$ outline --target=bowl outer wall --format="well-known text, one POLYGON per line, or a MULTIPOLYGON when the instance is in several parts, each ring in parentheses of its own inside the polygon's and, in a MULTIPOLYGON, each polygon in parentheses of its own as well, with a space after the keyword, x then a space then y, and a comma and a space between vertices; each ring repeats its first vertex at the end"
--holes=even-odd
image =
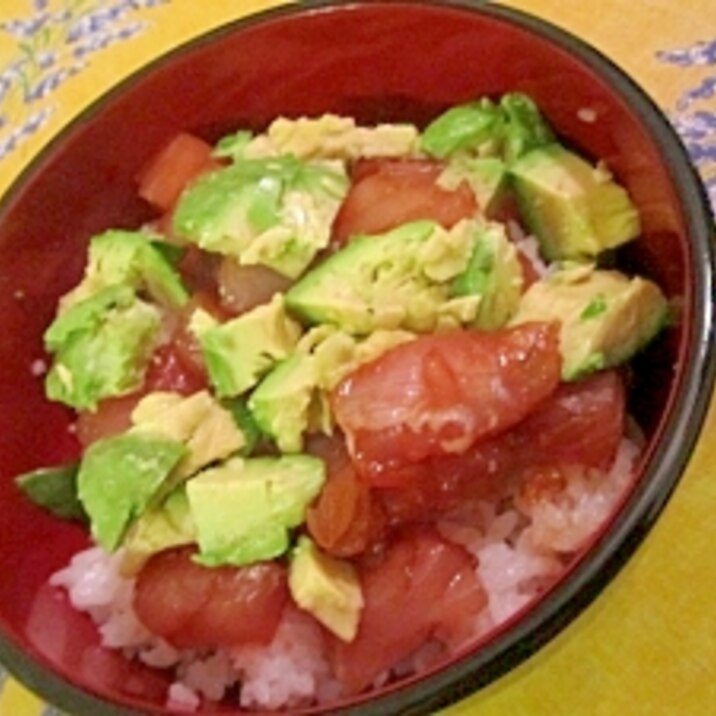
MULTIPOLYGON (((82 531, 54 521, 22 501, 9 482, 15 472, 72 458, 78 449, 66 429, 70 414, 44 402, 40 385, 27 366, 42 355, 41 333, 52 317, 53 301, 79 279, 87 237, 111 225, 134 225, 150 216, 133 194, 133 178, 143 163, 175 130, 192 129, 212 140, 238 125, 260 128, 280 112, 295 115, 339 110, 367 121, 411 119, 424 123, 447 105, 485 93, 521 90, 533 95, 563 136, 579 149, 604 160, 627 185, 643 213, 647 241, 641 241, 636 261, 672 295, 684 294, 683 322, 670 349, 679 369, 669 391, 656 401, 668 408, 651 430, 663 439, 645 457, 645 479, 605 536, 534 611, 474 656, 406 688, 394 688, 371 706, 382 712, 431 709, 493 679, 563 626, 593 595, 633 549, 658 514, 686 461, 705 412, 713 376, 711 307, 713 260, 709 219, 700 187, 676 138, 655 106, 607 60, 559 30, 512 10, 455 4, 441 8, 427 3, 413 3, 405 16, 406 3, 319 5, 291 27, 293 10, 284 8, 233 24, 172 53, 122 84, 71 124, 36 160, 4 198, 0 216, 0 275, 7 288, 0 301, 3 330, 0 434, 6 436, 0 447, 2 530, 0 536, 0 573, 15 575, 0 586, 0 654, 31 687, 74 713, 97 713, 98 701, 45 670, 52 661, 60 673, 91 691, 102 691, 103 680, 126 686, 136 677, 99 652, 77 673, 92 640, 92 627, 40 588, 49 574, 85 543, 82 531), (62 628, 47 629, 48 615, 73 628, 73 649, 63 642, 62 628), (595 126, 578 119, 577 110, 592 107, 600 118, 595 126), (28 541, 43 547, 27 555, 28 541), (345 31, 357 38, 347 47, 345 31)), ((122 707, 101 706, 106 713, 126 713, 142 701, 125 692, 122 707)))

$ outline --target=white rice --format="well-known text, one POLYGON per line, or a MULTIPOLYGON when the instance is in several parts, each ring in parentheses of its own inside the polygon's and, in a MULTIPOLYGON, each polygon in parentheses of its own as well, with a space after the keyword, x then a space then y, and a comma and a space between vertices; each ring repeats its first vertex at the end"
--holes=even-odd
POLYGON ((567 553, 577 551, 614 511, 628 486, 631 473, 631 467, 639 452, 635 444, 625 439, 621 445, 612 468, 606 476, 602 471, 574 469, 566 472, 567 487, 554 501, 544 500, 523 508, 531 520, 531 524, 522 536, 538 549, 550 550, 560 553, 567 553))
MULTIPOLYGON (((122 553, 108 554, 97 546, 74 555, 69 565, 51 576, 51 584, 66 589, 74 608, 88 613, 97 624, 103 644, 156 668, 174 668, 176 678, 167 692, 167 707, 188 713, 197 710, 203 701, 220 701, 231 687, 238 686, 240 705, 248 709, 270 709, 293 708, 331 701, 341 696, 341 686, 331 672, 320 627, 298 608, 286 609, 272 642, 265 646, 249 646, 201 653, 191 650, 178 650, 149 632, 138 619, 132 608, 134 581, 119 574, 122 553)), ((437 526, 444 537, 465 547, 476 559, 476 570, 488 596, 487 607, 477 617, 471 638, 482 636, 517 613, 538 596, 616 508, 629 487, 639 449, 635 443, 624 438, 612 468, 607 472, 592 470, 565 470, 566 483, 559 493, 529 504, 516 496, 520 485, 508 484, 499 504, 483 501, 466 506, 445 517, 437 526)), ((428 667, 445 656, 446 651, 463 645, 446 645, 434 640, 423 645, 410 659, 404 660, 379 677, 375 685, 428 667)))
POLYGON ((169 687, 167 701, 167 706, 174 710, 181 711, 192 712, 198 709, 201 703, 201 699, 192 689, 179 682, 175 682, 169 687))
POLYGON ((283 707, 296 707, 317 701, 321 703, 337 698, 341 691, 340 684, 333 678, 324 650, 324 642, 320 629, 313 620, 296 608, 286 610, 273 641, 267 647, 247 646, 232 650, 232 660, 243 681, 240 702, 242 707, 277 709, 283 707))
POLYGON ((498 541, 477 549, 475 555, 478 560, 478 572, 488 595, 488 607, 492 625, 497 625, 509 618, 527 604, 535 596, 534 579, 558 574, 562 563, 551 557, 532 553, 520 545, 513 547, 505 541, 498 541))
POLYGON ((104 646, 123 650, 128 658, 137 658, 148 665, 157 668, 175 667, 177 679, 170 687, 167 697, 167 705, 178 710, 195 711, 204 699, 217 702, 222 699, 227 689, 235 685, 241 684, 240 701, 242 707, 272 709, 295 707, 332 700, 340 696, 340 684, 333 678, 324 650, 324 643, 320 628, 313 620, 297 609, 286 609, 272 642, 265 646, 249 646, 200 654, 191 650, 177 650, 164 640, 150 633, 139 621, 132 607, 135 580, 121 576, 122 550, 109 554, 97 546, 75 554, 68 566, 55 573, 50 579, 50 584, 66 589, 73 607, 88 613, 96 623, 104 646))

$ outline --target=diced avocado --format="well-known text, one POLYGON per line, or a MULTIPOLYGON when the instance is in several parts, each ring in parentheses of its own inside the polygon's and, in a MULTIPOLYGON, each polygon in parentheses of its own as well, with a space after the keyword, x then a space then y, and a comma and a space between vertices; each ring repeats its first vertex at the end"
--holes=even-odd
POLYGON ((506 165, 501 159, 494 157, 474 157, 459 155, 450 161, 445 169, 438 178, 437 183, 442 187, 449 190, 455 190, 462 182, 466 182, 472 190, 481 214, 489 218, 497 212, 502 203, 506 193, 507 181, 506 165))
POLYGON ((474 320, 478 300, 473 297, 449 297, 449 282, 467 268, 474 243, 475 223, 466 219, 447 231, 431 221, 412 221, 382 235, 354 237, 346 247, 332 255, 298 281, 286 294, 286 304, 291 311, 309 324, 328 323, 354 335, 368 334, 378 329, 394 329, 401 328, 422 332, 445 326, 457 326, 474 320))
POLYGON ((352 642, 357 634, 361 613, 364 603, 361 586, 354 566, 346 561, 335 558, 320 551, 310 538, 302 535, 293 551, 288 580, 290 592, 298 606, 309 612, 330 631, 345 642, 352 642))
POLYGON ((560 346, 563 362, 562 375, 565 380, 575 380, 591 372, 626 362, 658 333, 668 319, 668 305, 666 299, 655 283, 639 277, 630 278, 616 271, 599 270, 588 265, 563 269, 531 285, 522 297, 518 311, 511 321, 512 325, 532 321, 557 321, 561 323, 560 346))
POLYGON ((399 157, 417 154, 419 136, 417 128, 410 124, 383 124, 372 127, 357 126, 354 119, 330 114, 326 114, 316 118, 301 117, 297 119, 279 118, 273 121, 267 132, 268 143, 278 154, 288 154, 304 159, 320 159, 353 160, 363 157, 399 157))
POLYGON ((77 495, 77 483, 78 463, 64 466, 44 468, 40 468, 16 477, 15 481, 18 486, 30 500, 59 518, 84 522, 89 519, 77 495))
POLYGON ((422 136, 421 147, 429 155, 442 159, 459 155, 493 155, 499 153, 508 164, 532 149, 544 146, 554 141, 553 132, 542 116, 537 106, 527 95, 520 93, 509 93, 502 96, 497 105, 487 98, 451 108, 437 118, 427 127, 422 136))
POLYGON ((247 146, 253 138, 253 134, 249 131, 245 130, 240 130, 232 134, 222 137, 217 143, 212 153, 214 157, 227 158, 237 161, 244 158, 247 146))
POLYGON ((169 494, 160 505, 146 510, 128 529, 122 545, 124 551, 120 565, 122 574, 128 577, 136 575, 147 560, 154 554, 170 548, 194 543, 196 539, 196 529, 190 510, 184 486, 183 485, 169 494))
POLYGON ((131 419, 136 428, 146 430, 184 444, 188 453, 174 471, 174 477, 180 480, 193 474, 203 467, 216 461, 224 459, 237 452, 246 445, 246 439, 235 423, 233 415, 205 390, 186 396, 171 392, 154 392, 143 397, 132 413, 131 419))
POLYGON ((325 480, 325 466, 320 459, 305 455, 293 455, 281 457, 234 458, 217 467, 208 469, 185 483, 191 511, 197 530, 199 550, 196 560, 207 566, 230 564, 237 566, 274 558, 286 552, 289 546, 289 530, 304 522, 306 509, 319 492, 325 480))
POLYGON ((452 294, 459 296, 480 296, 480 301, 473 325, 478 328, 485 330, 497 329, 505 325, 516 311, 522 294, 523 278, 522 269, 515 246, 507 237, 502 223, 482 224, 467 269, 452 281, 452 294))
POLYGON ((146 432, 129 432, 97 441, 88 448, 83 457, 77 480, 79 498, 91 520, 91 532, 96 541, 107 550, 114 550, 120 543, 130 522, 142 514, 171 472, 185 455, 185 448, 180 442, 146 432))
POLYGON ((238 257, 254 236, 279 223, 279 205, 283 187, 281 174, 267 168, 262 182, 262 174, 257 164, 241 162, 208 174, 198 180, 181 196, 173 217, 173 228, 177 234, 206 250, 238 257))
POLYGON ((123 395, 137 389, 141 384, 144 372, 154 347, 160 323, 160 314, 157 308, 136 298, 130 287, 114 285, 104 289, 67 309, 51 324, 44 336, 47 350, 55 353, 54 362, 46 378, 46 391, 48 398, 68 404, 77 409, 94 409, 99 401, 107 397, 123 395))
POLYGON ((244 314, 222 324, 212 323, 203 312, 191 320, 190 327, 198 338, 211 381, 220 397, 230 397, 242 394, 257 383, 262 376, 277 362, 287 357, 296 345, 301 333, 300 326, 287 316, 282 295, 277 293, 269 304, 259 306, 244 314))
POLYGON ((261 440, 262 436, 261 430, 258 425, 247 404, 245 398, 241 397, 224 399, 221 403, 231 414, 235 424, 244 436, 245 443, 243 447, 238 450, 239 455, 246 456, 252 454, 261 440))
POLYGON ((501 98, 500 106, 505 113, 507 120, 505 124, 502 153, 506 162, 511 163, 529 151, 538 147, 546 146, 554 141, 554 135, 550 127, 544 119, 536 104, 527 96, 521 93, 508 93, 501 98))
POLYGON ((314 363, 310 356, 296 354, 279 363, 262 381, 249 398, 248 405, 260 429, 274 440, 282 453, 297 453, 303 449, 303 434, 308 426, 309 409, 316 385, 316 380, 314 363))
POLYGON ((327 324, 323 324, 310 329, 301 339, 296 348, 296 353, 311 357, 314 364, 314 375, 317 387, 326 391, 332 390, 340 381, 344 375, 351 371, 355 361, 356 348, 359 344, 379 334, 392 333, 408 333, 396 331, 377 331, 368 335, 364 341, 360 341, 356 337, 327 324))
POLYGON ((294 190, 284 193, 282 208, 282 223, 256 236, 241 254, 240 263, 248 265, 260 264, 271 268, 282 275, 292 279, 300 276, 313 260, 317 253, 328 245, 331 227, 339 206, 339 202, 316 192, 294 190))
POLYGON ((69 342, 74 335, 92 329, 101 324, 106 314, 116 308, 128 308, 135 302, 135 296, 130 287, 119 285, 114 285, 106 288, 89 298, 75 304, 71 309, 58 314, 44 333, 44 343, 48 351, 56 352, 69 342))
POLYGON ((544 256, 549 260, 588 259, 635 238, 640 233, 640 222, 638 213, 624 188, 617 184, 605 169, 596 167, 557 143, 527 152, 511 165, 510 173, 522 214, 529 228, 537 238, 544 256))
POLYGON ((304 163, 290 155, 263 159, 242 159, 231 165, 211 173, 197 180, 181 197, 174 215, 174 229, 178 235, 206 250, 235 257, 242 264, 263 264, 290 278, 298 277, 329 240, 331 224, 348 189, 348 181, 342 164, 304 163))
POLYGON ((188 299, 188 295, 178 275, 156 237, 140 231, 110 230, 90 240, 89 257, 84 277, 80 284, 62 298, 60 305, 61 312, 108 287, 116 284, 127 285, 136 291, 145 290, 154 300, 169 306, 183 306, 188 299))
POLYGON ((330 391, 349 374, 365 363, 372 361, 396 346, 414 339, 416 335, 408 331, 400 330, 376 330, 365 337, 359 339, 329 326, 319 326, 307 334, 297 347, 297 352, 310 350, 315 362, 315 372, 318 387, 325 391, 330 391))
POLYGON ((263 432, 274 440, 282 452, 301 452, 304 433, 321 432, 330 436, 333 430, 333 423, 328 401, 328 392, 358 366, 377 357, 394 346, 415 338, 414 334, 404 331, 376 331, 361 341, 330 326, 323 325, 313 329, 299 342, 293 355, 275 367, 261 382, 249 399, 249 407, 263 432))
POLYGON ((430 123, 423 132, 420 143, 421 149, 431 156, 442 159, 459 152, 469 151, 475 153, 480 153, 480 149, 486 145, 495 145, 501 141, 505 119, 502 110, 486 97, 476 101, 450 108, 430 123))

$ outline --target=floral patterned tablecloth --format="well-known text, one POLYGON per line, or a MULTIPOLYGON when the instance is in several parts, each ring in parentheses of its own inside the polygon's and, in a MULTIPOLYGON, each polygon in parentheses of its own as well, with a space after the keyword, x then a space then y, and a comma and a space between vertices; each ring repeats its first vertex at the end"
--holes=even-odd
MULTIPOLYGON (((630 713, 636 716, 705 716, 716 712, 716 561, 712 552, 716 536, 716 411, 712 409, 704 432, 685 477, 660 521, 627 567, 590 608, 543 650, 497 683, 444 712, 450 716, 582 716, 612 716, 630 713)), ((270 0, 0 0, 0 193, 67 121, 111 85, 165 50, 238 16, 276 4, 270 0)), ((630 73, 663 107, 682 136, 716 206, 716 0, 510 0, 503 3, 531 12, 566 28, 595 45, 630 73)), ((0 670, 0 716, 47 716, 58 713, 0 670)))

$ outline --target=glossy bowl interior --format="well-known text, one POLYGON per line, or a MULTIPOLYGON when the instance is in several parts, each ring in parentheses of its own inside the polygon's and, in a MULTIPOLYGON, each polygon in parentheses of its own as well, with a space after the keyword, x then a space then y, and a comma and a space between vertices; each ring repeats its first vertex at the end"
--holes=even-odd
POLYGON ((190 130, 212 141, 237 126, 260 130, 276 115, 314 115, 329 111, 355 116, 360 122, 407 120, 423 124, 449 105, 483 95, 519 90, 531 94, 565 141, 591 157, 603 159, 634 197, 643 217, 644 235, 620 255, 622 263, 658 281, 678 308, 678 321, 636 363, 632 406, 649 439, 639 484, 618 515, 545 599, 508 625, 490 641, 441 669, 340 707, 386 713, 404 710, 427 712, 492 680, 539 646, 593 598, 647 531, 679 478, 701 424, 710 390, 712 257, 710 219, 697 181, 664 118, 634 85, 604 58, 567 35, 514 11, 457 4, 386 2, 285 8, 233 23, 164 57, 111 92, 65 130, 19 179, 0 205, 0 533, 0 658, 35 690, 75 714, 161 712, 166 679, 100 648, 93 626, 45 583, 50 575, 87 543, 83 530, 47 516, 21 498, 11 479, 21 471, 70 460, 78 454, 68 410, 44 400, 41 380, 32 373, 33 361, 44 358, 41 335, 53 316, 56 299, 80 278, 89 236, 111 226, 135 227, 151 215, 136 195, 134 177, 147 158, 178 130, 190 130))

